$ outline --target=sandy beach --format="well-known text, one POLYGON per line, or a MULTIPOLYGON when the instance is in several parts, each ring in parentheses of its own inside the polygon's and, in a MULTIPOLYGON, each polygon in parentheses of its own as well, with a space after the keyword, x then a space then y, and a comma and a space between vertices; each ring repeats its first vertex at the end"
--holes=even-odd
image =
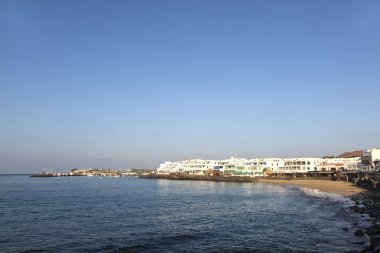
POLYGON ((357 187, 350 183, 342 181, 315 180, 296 180, 274 179, 259 179, 258 183, 265 183, 281 185, 290 185, 295 187, 304 188, 317 189, 324 192, 332 193, 341 195, 347 197, 363 192, 363 189, 357 187))

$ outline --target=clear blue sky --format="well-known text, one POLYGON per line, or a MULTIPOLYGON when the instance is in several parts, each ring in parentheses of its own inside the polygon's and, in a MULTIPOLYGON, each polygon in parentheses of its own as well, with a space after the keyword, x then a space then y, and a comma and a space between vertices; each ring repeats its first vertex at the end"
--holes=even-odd
POLYGON ((195 158, 220 159, 236 154, 243 157, 280 157, 337 155, 346 151, 380 146, 380 0, 334 1, 328 0, 302 1, 218 1, 68 1, 37 1, 0 0, 0 173, 36 172, 46 169, 68 170, 75 167, 156 168, 162 161, 195 158))

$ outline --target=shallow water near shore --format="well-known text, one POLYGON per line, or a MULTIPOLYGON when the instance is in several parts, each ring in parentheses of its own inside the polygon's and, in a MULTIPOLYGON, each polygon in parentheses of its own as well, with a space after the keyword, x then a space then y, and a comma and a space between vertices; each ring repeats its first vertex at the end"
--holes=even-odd
POLYGON ((27 176, 0 176, 0 247, 3 252, 239 252, 342 252, 362 249, 367 238, 354 237, 354 231, 362 225, 361 217, 349 210, 346 199, 335 199, 295 188, 263 184, 198 181, 181 181, 127 178, 107 178, 85 177, 59 178, 31 178, 27 176))

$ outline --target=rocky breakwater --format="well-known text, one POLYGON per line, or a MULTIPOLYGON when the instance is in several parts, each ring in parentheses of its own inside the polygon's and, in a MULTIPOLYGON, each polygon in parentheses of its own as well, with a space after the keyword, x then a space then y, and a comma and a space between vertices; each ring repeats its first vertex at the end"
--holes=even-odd
MULTIPOLYGON (((361 187, 368 190, 366 192, 356 195, 351 198, 355 203, 351 208, 356 212, 363 214, 368 214, 372 220, 372 224, 364 232, 369 236, 370 240, 370 245, 366 246, 361 252, 380 252, 380 196, 379 183, 371 180, 359 180, 356 184, 361 187)), ((363 231, 356 231, 355 235, 360 236, 364 236, 363 231)))

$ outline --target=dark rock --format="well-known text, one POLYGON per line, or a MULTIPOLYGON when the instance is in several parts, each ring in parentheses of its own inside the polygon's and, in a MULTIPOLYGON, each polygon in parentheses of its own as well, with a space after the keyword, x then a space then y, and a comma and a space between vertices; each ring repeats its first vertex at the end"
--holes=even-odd
POLYGON ((369 245, 367 245, 367 247, 366 245, 362 251, 363 252, 372 252, 372 247, 369 245))
POLYGON ((364 232, 362 230, 358 230, 355 232, 355 236, 364 236, 364 232))
POLYGON ((371 236, 374 235, 379 235, 380 233, 380 224, 377 223, 373 224, 370 228, 369 226, 367 234, 371 236))
POLYGON ((372 247, 376 247, 380 246, 380 236, 378 235, 374 236, 373 235, 370 239, 370 244, 372 247))
POLYGON ((344 231, 348 231, 348 228, 345 227, 341 229, 344 231))

